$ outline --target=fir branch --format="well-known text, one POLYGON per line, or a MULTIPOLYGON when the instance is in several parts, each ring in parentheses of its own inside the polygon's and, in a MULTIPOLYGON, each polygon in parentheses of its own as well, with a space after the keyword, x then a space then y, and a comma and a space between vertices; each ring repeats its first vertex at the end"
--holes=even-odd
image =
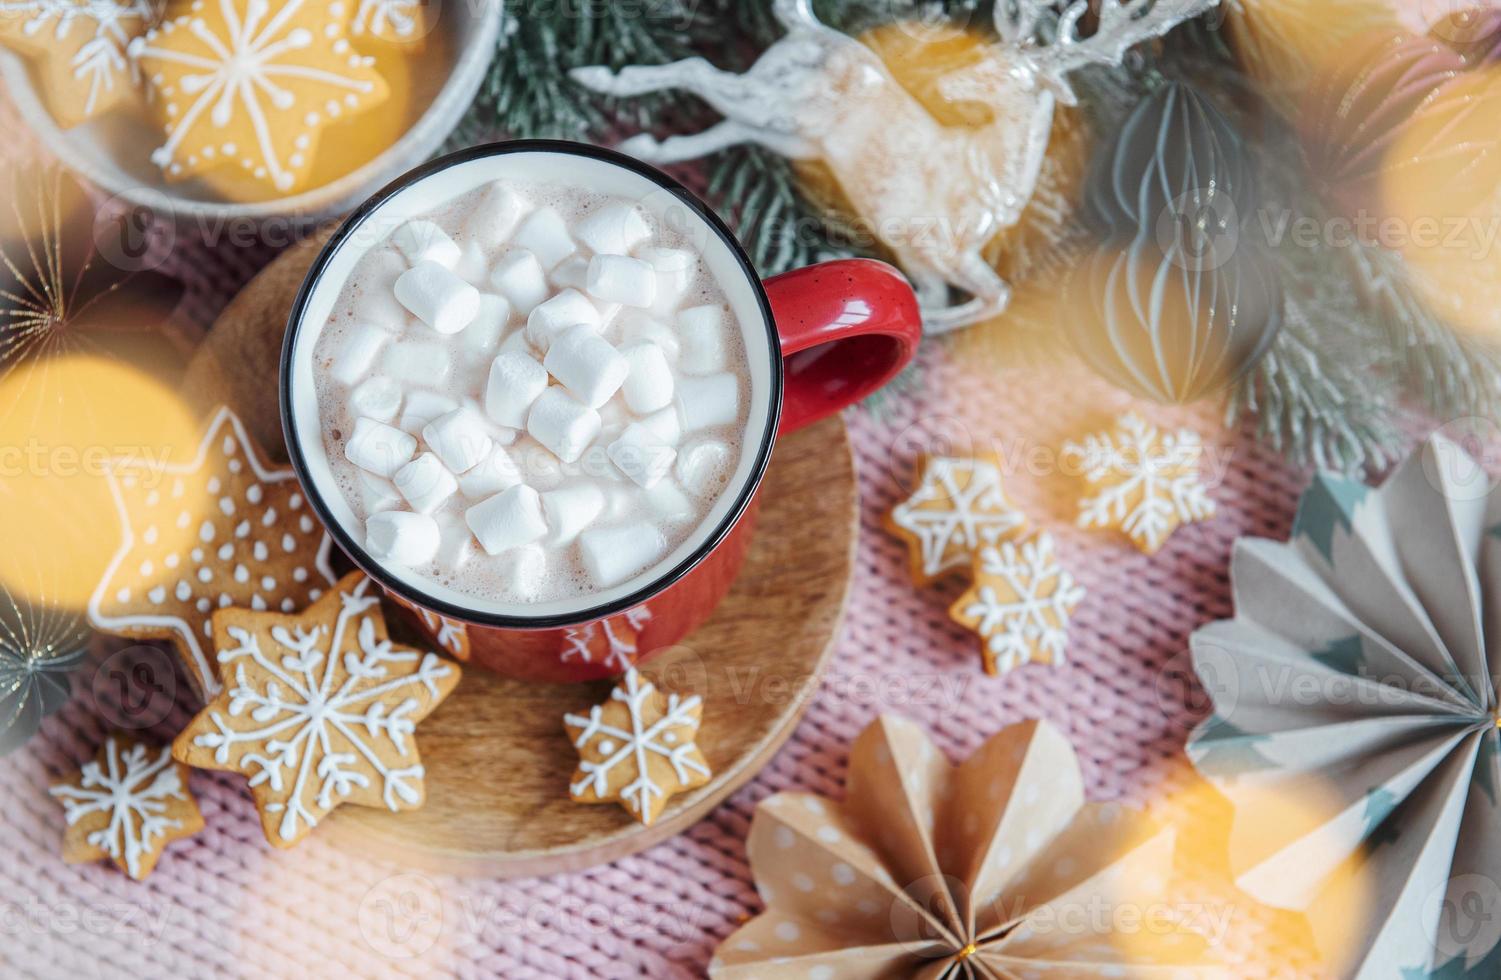
POLYGON ((696 45, 709 42, 709 23, 697 17, 690 0, 637 0, 620 4, 603 0, 504 0, 501 37, 493 64, 460 130, 460 140, 473 142, 497 136, 585 139, 602 134, 621 116, 643 127, 655 123, 655 113, 677 101, 670 93, 643 97, 625 106, 583 88, 566 75, 571 68, 602 63, 615 68, 634 63, 664 63, 691 55, 696 45))
POLYGON ((769 276, 828 258, 852 253, 832 243, 815 209, 798 187, 792 165, 784 158, 762 147, 746 145, 735 147, 712 157, 709 164, 708 198, 735 231, 761 275, 769 276))
POLYGON ((1456 332, 1433 314, 1412 289, 1409 272, 1401 255, 1378 246, 1355 245, 1348 251, 1353 275, 1365 299, 1381 316, 1402 382, 1441 420, 1477 417, 1501 419, 1501 350, 1456 332))
POLYGON ((1299 464, 1345 472, 1382 468, 1400 457, 1402 438, 1391 413, 1397 392, 1387 376, 1358 353, 1371 338, 1359 325, 1362 311, 1356 308, 1336 312, 1329 304, 1315 303, 1306 309, 1302 300, 1289 293, 1285 298, 1284 325, 1274 345, 1232 391, 1226 410, 1227 426, 1250 420, 1259 440, 1299 464), (1337 348, 1353 356, 1334 354, 1337 348))

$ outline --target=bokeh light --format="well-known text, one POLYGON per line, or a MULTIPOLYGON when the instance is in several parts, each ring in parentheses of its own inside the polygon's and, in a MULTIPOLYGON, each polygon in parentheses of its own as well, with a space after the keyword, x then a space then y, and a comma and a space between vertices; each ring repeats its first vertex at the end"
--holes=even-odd
MULTIPOLYGON (((0 580, 19 598, 75 609, 83 609, 120 543, 120 523, 105 474, 114 458, 130 457, 156 464, 187 461, 197 448, 197 421, 176 391, 142 371, 116 360, 79 354, 24 361, 0 378, 0 542, 0 580)), ((193 531, 173 528, 164 533, 190 535, 193 531)))

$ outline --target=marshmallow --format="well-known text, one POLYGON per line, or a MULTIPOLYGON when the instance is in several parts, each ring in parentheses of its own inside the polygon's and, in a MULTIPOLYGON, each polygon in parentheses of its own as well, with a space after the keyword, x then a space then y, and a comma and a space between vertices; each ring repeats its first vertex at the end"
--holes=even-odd
POLYGON ((628 255, 639 244, 651 236, 651 229, 640 209, 633 204, 616 203, 603 205, 584 219, 577 227, 578 238, 596 254, 628 255))
POLYGON ((674 449, 657 438, 651 429, 640 423, 631 423, 608 448, 607 452, 610 459, 628 478, 643 488, 650 488, 669 472, 677 455, 674 449))
POLYGON ((471 241, 463 247, 461 255, 453 270, 460 278, 477 287, 483 287, 486 283, 490 272, 489 255, 484 248, 477 243, 471 241))
POLYGON ((415 219, 404 224, 391 235, 391 241, 413 267, 423 262, 433 262, 451 270, 457 265, 461 257, 461 248, 435 223, 429 220, 415 219))
POLYGON ((659 442, 676 448, 682 436, 682 425, 675 407, 667 407, 641 419, 639 423, 654 435, 659 442))
POLYGON ((601 421, 597 411, 573 398, 562 388, 554 386, 546 389, 530 408, 527 421, 527 429, 531 436, 565 463, 575 462, 600 431, 601 421))
POLYGON ((688 492, 701 499, 723 488, 725 479, 733 462, 730 447, 721 440, 709 438, 697 438, 680 450, 674 469, 677 479, 688 492))
POLYGON ((598 300, 641 308, 649 307, 654 303, 656 294, 656 272, 647 262, 621 255, 597 254, 590 260, 586 276, 586 289, 589 295, 598 300))
POLYGON ((585 325, 597 332, 602 322, 598 308, 584 295, 576 290, 568 289, 540 304, 529 314, 526 327, 528 338, 535 347, 544 352, 548 350, 553 339, 574 326, 585 325))
POLYGON ((582 291, 586 288, 588 272, 590 261, 579 255, 574 255, 563 261, 552 271, 550 278, 553 285, 560 289, 571 289, 582 291))
POLYGON ((412 384, 438 385, 447 380, 452 367, 451 355, 446 345, 438 342, 402 341, 393 344, 387 348, 381 360, 381 370, 395 380, 412 384))
POLYGON ((620 349, 628 364, 629 372, 623 386, 624 399, 632 412, 644 415, 660 410, 672 402, 674 390, 674 376, 665 354, 659 346, 650 342, 638 342, 620 349))
POLYGON ((410 321, 410 315, 396 300, 394 294, 394 284, 399 275, 407 269, 407 262, 393 250, 385 253, 380 253, 380 268, 364 279, 350 305, 349 316, 353 322, 373 324, 392 332, 397 332, 405 328, 410 321))
POLYGON ((517 313, 524 316, 529 314, 533 308, 547 298, 550 292, 544 271, 536 256, 524 249, 511 252, 497 262, 491 271, 490 284, 495 290, 506 298, 517 313))
POLYGON ((536 541, 546 535, 547 527, 538 493, 523 483, 505 490, 466 510, 464 519, 487 554, 496 555, 508 549, 536 541))
POLYGON ((362 323, 352 327, 341 343, 330 367, 330 375, 342 385, 354 385, 369 371, 381 349, 390 336, 388 332, 378 326, 362 323))
POLYGON ((357 417, 365 417, 389 424, 400 410, 403 395, 401 387, 390 379, 382 376, 375 376, 367 379, 356 386, 350 393, 348 404, 350 413, 357 417))
POLYGON ((555 338, 543 362, 547 371, 568 389, 572 395, 595 410, 605 404, 620 388, 631 370, 625 357, 587 325, 579 325, 555 338))
POLYGON ((530 357, 538 353, 527 338, 524 326, 507 334, 506 334, 496 352, 497 354, 514 353, 522 353, 530 357))
POLYGON ((652 525, 642 523, 590 529, 580 535, 580 553, 585 569, 599 587, 617 586, 662 558, 667 548, 667 542, 661 531, 652 525))
POLYGON ((698 257, 688 250, 654 246, 645 246, 636 251, 636 256, 650 265, 655 273, 656 284, 654 306, 657 310, 664 311, 674 309, 680 302, 698 274, 698 257))
POLYGON ((401 429, 413 435, 419 434, 426 425, 435 419, 455 409, 458 404, 452 399, 435 392, 419 389, 410 392, 407 397, 404 410, 398 423, 401 429))
POLYGON ((345 457, 360 469, 389 479, 400 468, 411 459, 417 448, 416 440, 409 434, 373 419, 361 418, 356 421, 354 432, 345 444, 345 457))
POLYGON ((504 297, 491 293, 481 293, 479 312, 469 326, 458 336, 464 350, 487 356, 495 353, 509 319, 510 305, 504 297))
POLYGON ((358 475, 358 489, 363 509, 366 513, 371 514, 400 507, 403 501, 399 493, 390 481, 362 470, 358 475))
POLYGON ((594 483, 576 483, 540 495, 543 511, 549 530, 546 543, 550 545, 561 545, 570 543, 598 516, 605 506, 604 492, 594 483))
POLYGON ((414 510, 423 513, 431 513, 446 501, 459 488, 455 477, 433 453, 427 451, 400 468, 394 475, 394 483, 397 489, 414 510))
POLYGON ((396 279, 395 297, 412 313, 437 332, 447 335, 458 333, 471 323, 479 311, 479 291, 445 266, 432 261, 421 261, 396 279))
POLYGON ((676 395, 681 423, 686 430, 733 424, 739 418, 739 382, 734 374, 721 373, 699 378, 685 377, 677 380, 676 395))
POLYGON ((541 363, 526 353, 511 351, 498 354, 490 368, 485 397, 485 412, 497 424, 514 428, 525 427, 528 413, 532 405, 548 386, 548 373, 541 363))
POLYGON ((645 491, 645 500, 652 513, 660 520, 671 523, 680 523, 697 520, 699 514, 694 504, 675 481, 667 478, 659 481, 645 491))
POLYGON ((448 514, 440 514, 435 517, 439 532, 439 545, 436 555, 436 563, 439 568, 448 571, 457 571, 465 565, 474 552, 474 538, 466 523, 454 515, 448 514))
POLYGON ((543 548, 535 544, 527 544, 510 549, 495 562, 493 566, 500 581, 505 583, 509 596, 521 602, 532 602, 540 598, 542 588, 546 581, 548 558, 543 548))
POLYGON ((455 473, 464 473, 490 454, 493 443, 479 414, 465 405, 430 421, 422 430, 422 438, 447 468, 455 473))
POLYGON ((577 248, 562 217, 553 208, 545 207, 532 213, 522 222, 513 239, 515 244, 532 252, 545 269, 551 269, 576 252, 577 248))
POLYGON ((523 482, 520 467, 508 452, 499 445, 493 447, 488 455, 480 462, 458 477, 459 490, 470 500, 480 500, 517 485, 523 482))
POLYGON ((471 241, 487 249, 494 249, 505 244, 515 230, 527 207, 526 201, 503 181, 494 181, 486 187, 471 210, 464 227, 466 235, 471 241))
POLYGON ((680 367, 685 372, 692 374, 710 374, 724 369, 727 361, 727 352, 725 342, 724 312, 721 307, 712 305, 689 308, 678 315, 676 323, 681 345, 680 367))
POLYGON ((432 516, 404 511, 386 511, 370 516, 366 522, 366 549, 375 560, 406 566, 424 565, 436 555, 440 544, 440 536, 437 523, 432 516))
POLYGON ((621 317, 620 328, 623 345, 638 342, 651 342, 660 347, 670 364, 676 364, 680 355, 680 342, 674 330, 668 325, 641 311, 631 310, 621 317))

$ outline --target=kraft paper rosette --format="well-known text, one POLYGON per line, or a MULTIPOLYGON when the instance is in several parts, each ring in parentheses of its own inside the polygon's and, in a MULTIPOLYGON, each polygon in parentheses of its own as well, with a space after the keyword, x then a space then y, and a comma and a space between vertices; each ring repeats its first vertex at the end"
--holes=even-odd
POLYGON ((1077 759, 1067 740, 1046 722, 1026 722, 1002 729, 960 766, 951 766, 916 724, 887 715, 870 725, 853 744, 844 804, 803 793, 778 793, 757 806, 748 844, 751 867, 767 910, 729 937, 717 951, 709 975, 720 980, 896 978, 1176 978, 1221 976, 1205 962, 1206 941, 1176 920, 1166 894, 1172 871, 1173 835, 1118 804, 1086 803, 1077 759))
POLYGON ((1321 945, 1340 965, 1340 975, 1362 978, 1501 977, 1501 810, 1498 806, 1498 677, 1501 657, 1501 498, 1477 463, 1453 443, 1435 435, 1379 489, 1334 476, 1318 476, 1302 498, 1290 542, 1245 538, 1235 546, 1232 571, 1237 616, 1197 631, 1192 640, 1194 662, 1216 709, 1189 739, 1188 755, 1235 807, 1228 852, 1238 886, 1263 903, 1306 913, 1321 945))

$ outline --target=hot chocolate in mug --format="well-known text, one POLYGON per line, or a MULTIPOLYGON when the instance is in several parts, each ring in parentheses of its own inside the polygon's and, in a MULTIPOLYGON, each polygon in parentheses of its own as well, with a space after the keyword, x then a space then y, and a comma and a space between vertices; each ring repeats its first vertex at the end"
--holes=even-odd
POLYGON ((890 266, 871 260, 833 260, 761 281, 736 238, 705 204, 668 175, 622 154, 588 145, 550 141, 518 141, 471 148, 422 166, 394 182, 352 214, 327 242, 302 284, 291 313, 280 365, 280 406, 290 458, 307 497, 339 546, 398 602, 412 611, 440 647, 459 658, 514 678, 552 682, 586 681, 609 676, 681 640, 707 619, 731 587, 750 546, 757 510, 757 492, 778 437, 818 421, 863 398, 890 380, 914 355, 922 330, 916 299, 906 280, 890 266), (623 582, 578 597, 537 603, 491 602, 370 554, 363 523, 338 485, 326 446, 314 348, 362 257, 408 221, 432 216, 471 191, 506 181, 579 188, 634 202, 656 222, 690 243, 721 292, 743 340, 748 419, 733 470, 697 528, 661 559, 623 582))

